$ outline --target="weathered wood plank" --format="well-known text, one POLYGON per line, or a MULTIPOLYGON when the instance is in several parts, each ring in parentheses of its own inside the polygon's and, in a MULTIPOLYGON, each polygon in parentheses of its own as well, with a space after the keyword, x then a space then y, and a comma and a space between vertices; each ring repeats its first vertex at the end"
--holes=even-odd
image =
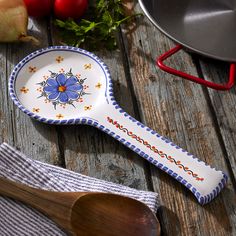
MULTIPOLYGON (((224 152, 222 149, 222 144, 218 137, 218 131, 215 127, 214 120, 215 119, 209 107, 207 98, 201 86, 192 83, 175 77, 163 72, 156 68, 155 63, 156 56, 164 52, 174 45, 161 33, 152 26, 146 18, 140 19, 136 22, 138 26, 136 30, 124 37, 131 76, 141 115, 142 121, 157 131, 162 135, 168 137, 178 145, 186 149, 208 163, 218 168, 228 172, 228 167, 224 158, 224 152)), ((234 235, 236 230, 235 225, 235 211, 236 207, 235 198, 232 182, 230 180, 228 187, 218 198, 208 205, 203 207, 198 204, 192 195, 182 186, 165 174, 152 166, 152 174, 154 189, 159 192, 163 206, 160 210, 160 214, 164 235, 234 235)), ((184 52, 180 52, 179 54, 169 60, 170 65, 197 76, 196 69, 189 55, 184 52)), ((135 6, 136 11, 140 11, 139 5, 135 6)))
POLYGON ((0 69, 1 67, 0 74, 0 90, 1 88, 0 97, 0 132, 0 143, 5 142, 3 141, 10 143, 8 144, 13 144, 13 138, 11 118, 11 112, 9 108, 8 89, 7 85, 7 81, 8 79, 6 75, 7 65, 7 45, 5 44, 1 44, 0 47, 0 69))
MULTIPOLYGON (((236 97, 236 88, 235 86, 229 91, 219 91, 208 89, 212 107, 217 119, 216 124, 220 129, 221 134, 224 142, 224 146, 227 152, 227 157, 233 172, 234 178, 236 177, 236 127, 236 115, 235 111, 236 97)), ((201 58, 200 63, 202 70, 203 75, 205 79, 213 82, 218 83, 224 84, 228 81, 229 73, 229 63, 222 62, 208 59, 201 58)))
MULTIPOLYGON (((57 134, 54 127, 53 127, 36 122, 29 118, 14 105, 12 103, 9 97, 8 98, 8 93, 4 92, 3 100, 1 100, 1 105, 5 107, 1 109, 3 114, 4 114, 3 121, 7 128, 9 127, 5 133, 2 133, 3 137, 2 139, 13 144, 18 148, 28 155, 35 159, 51 163, 57 164, 60 162, 59 158, 59 152, 57 146, 57 134)), ((32 45, 29 43, 24 43, 10 44, 7 46, 7 50, 4 57, 7 58, 6 65, 3 71, 4 78, 0 81, 5 84, 3 86, 5 89, 7 86, 8 79, 13 68, 23 57, 39 48, 47 46, 48 44, 46 21, 34 21, 30 20, 29 25, 29 34, 30 34, 36 37, 40 40, 41 44, 37 46, 32 45)))
MULTIPOLYGON (((136 155, 116 141, 92 127, 78 126, 54 127, 34 122, 13 106, 8 97, 7 86, 7 79, 14 65, 22 58, 38 47, 32 47, 28 44, 0 45, 0 84, 1 88, 0 99, 0 142, 5 141, 15 145, 27 154, 34 158, 52 163, 64 165, 68 168, 85 174, 123 184, 140 189, 152 189, 148 180, 152 177, 154 190, 160 193, 162 206, 159 211, 164 235, 236 235, 236 211, 235 194, 232 181, 219 197, 207 206, 202 207, 198 205, 192 195, 182 186, 165 174, 152 166, 150 176, 149 165, 136 155)), ((177 144, 195 154, 213 166, 235 175, 235 114, 234 110, 235 88, 228 93, 209 90, 209 94, 200 86, 180 79, 162 72, 155 67, 155 58, 173 45, 170 41, 154 28, 146 18, 137 20, 137 28, 123 37, 125 52, 99 52, 98 55, 105 60, 111 70, 112 76, 115 83, 115 96, 123 108, 163 135, 169 137, 177 144)), ((224 65, 212 61, 208 66, 208 61, 202 60, 201 64, 205 78, 216 81, 223 81, 227 78, 224 65)), ((196 75, 196 69, 189 55, 182 52, 169 61, 171 65, 196 75)), ((46 27, 46 22, 40 22, 32 25, 34 33, 41 37, 43 42, 40 47, 47 46, 48 42, 46 27)), ((135 8, 140 11, 138 4, 135 8)))
MULTIPOLYGON (((220 132, 219 136, 222 141, 222 148, 224 151, 224 156, 228 165, 230 169, 230 176, 233 183, 234 190, 236 191, 236 184, 235 180, 236 172, 236 157, 235 153, 236 149, 236 133, 235 128, 236 120, 235 109, 236 95, 235 90, 236 92, 235 86, 229 91, 216 91, 208 88, 208 94, 210 98, 210 105, 212 108, 212 112, 216 115, 215 124, 218 128, 220 132)), ((200 57, 200 63, 204 79, 218 83, 222 84, 228 82, 229 72, 229 63, 226 63, 205 58, 200 57)), ((236 226, 236 214, 235 207, 232 206, 227 209, 226 215, 231 215, 232 223, 234 226, 230 231, 232 232, 232 236, 236 234, 235 224, 236 226)), ((235 192, 228 192, 228 194, 232 195, 232 200, 233 198, 235 202, 235 192)))
MULTIPOLYGON (((145 190, 149 188, 146 180, 145 165, 142 159, 137 157, 137 156, 125 147, 107 135, 94 128, 80 125, 78 126, 74 126, 60 127, 60 142, 64 151, 65 163, 66 168, 91 176, 122 184, 139 189, 145 190)), ((95 53, 103 59, 108 66, 110 68, 114 84, 115 96, 120 105, 131 114, 134 115, 131 95, 126 80, 121 53, 118 51, 112 52, 100 51, 95 53)), ((54 44, 58 44, 60 40, 55 33, 52 33, 54 44)))

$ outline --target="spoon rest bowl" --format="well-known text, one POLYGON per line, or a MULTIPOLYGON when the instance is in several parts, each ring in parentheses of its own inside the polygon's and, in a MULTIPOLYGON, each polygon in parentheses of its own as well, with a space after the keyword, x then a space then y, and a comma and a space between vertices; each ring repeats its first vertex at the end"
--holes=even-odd
POLYGON ((25 113, 29 116, 39 121, 49 124, 65 125, 66 124, 87 124, 98 128, 118 140, 154 165, 170 175, 189 189, 197 199, 200 204, 206 204, 216 197, 227 182, 227 177, 222 171, 218 171, 176 145, 166 138, 160 135, 155 131, 147 127, 126 113, 116 102, 113 93, 111 76, 108 68, 102 60, 95 55, 87 51, 78 48, 65 46, 56 46, 39 50, 30 54, 16 65, 10 77, 9 86, 10 95, 16 105, 25 113))

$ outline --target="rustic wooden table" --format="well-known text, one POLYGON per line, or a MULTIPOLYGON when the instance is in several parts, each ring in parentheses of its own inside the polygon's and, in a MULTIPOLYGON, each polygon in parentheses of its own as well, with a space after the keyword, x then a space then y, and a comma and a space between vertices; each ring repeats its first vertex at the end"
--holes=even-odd
MULTIPOLYGON (((31 46, 27 44, 0 44, 0 142, 7 142, 33 158, 69 169, 87 175, 126 185, 137 189, 155 191, 159 193, 161 206, 157 214, 161 223, 163 235, 236 235, 236 205, 235 196, 236 184, 235 180, 236 166, 236 86, 227 92, 215 91, 170 75, 159 70, 155 64, 155 58, 172 47, 173 43, 155 28, 146 17, 139 17, 135 24, 119 32, 119 50, 112 52, 101 50, 95 53, 102 58, 110 68, 114 84, 115 96, 122 107, 133 116, 183 148, 194 154, 211 165, 228 173, 229 179, 228 185, 218 197, 206 206, 200 206, 190 192, 176 181, 144 160, 124 146, 103 133, 94 128, 86 126, 50 126, 32 120, 16 108, 9 98, 7 86, 8 78, 15 64, 27 54, 41 47, 58 44, 57 37, 51 22, 43 21, 30 21, 29 32, 39 38, 42 42, 39 47, 31 46)), ((228 79, 228 64, 207 59, 192 55, 182 51, 168 61, 170 65, 192 74, 202 76, 208 80, 223 83, 228 79)), ((139 5, 129 6, 139 12, 141 11, 139 5)))

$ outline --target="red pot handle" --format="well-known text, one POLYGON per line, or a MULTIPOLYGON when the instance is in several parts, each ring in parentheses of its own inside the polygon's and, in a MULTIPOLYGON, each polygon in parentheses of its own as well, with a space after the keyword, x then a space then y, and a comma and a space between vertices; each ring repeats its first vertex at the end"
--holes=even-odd
POLYGON ((235 77, 236 73, 236 63, 231 63, 230 66, 229 79, 227 83, 228 84, 218 84, 208 81, 205 80, 201 78, 196 77, 172 68, 167 66, 164 64, 163 63, 165 60, 171 56, 176 53, 183 48, 182 45, 178 45, 176 46, 159 57, 156 62, 160 69, 174 75, 176 75, 185 79, 190 80, 197 83, 205 86, 211 88, 218 90, 229 90, 234 84, 235 77))

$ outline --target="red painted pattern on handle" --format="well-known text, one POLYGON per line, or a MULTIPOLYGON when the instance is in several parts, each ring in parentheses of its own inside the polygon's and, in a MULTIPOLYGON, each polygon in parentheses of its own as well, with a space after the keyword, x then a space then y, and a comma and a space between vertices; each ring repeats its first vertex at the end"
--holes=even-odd
POLYGON ((153 146, 143 139, 127 129, 127 128, 122 125, 116 121, 109 117, 107 117, 108 122, 115 126, 115 127, 119 129, 131 137, 145 146, 152 151, 157 154, 162 158, 164 158, 171 162, 190 175, 198 181, 204 181, 204 178, 200 177, 199 176, 199 175, 195 173, 186 166, 185 166, 180 162, 182 161, 177 160, 174 158, 166 154, 159 150, 154 146, 153 146))
POLYGON ((230 66, 229 79, 227 83, 225 84, 219 84, 204 80, 204 79, 194 76, 167 66, 163 63, 165 60, 173 55, 183 48, 183 46, 182 45, 178 45, 176 46, 165 53, 158 58, 156 62, 160 69, 169 73, 183 78, 197 83, 213 89, 220 90, 229 90, 234 84, 236 72, 236 65, 235 63, 231 63, 230 66))

